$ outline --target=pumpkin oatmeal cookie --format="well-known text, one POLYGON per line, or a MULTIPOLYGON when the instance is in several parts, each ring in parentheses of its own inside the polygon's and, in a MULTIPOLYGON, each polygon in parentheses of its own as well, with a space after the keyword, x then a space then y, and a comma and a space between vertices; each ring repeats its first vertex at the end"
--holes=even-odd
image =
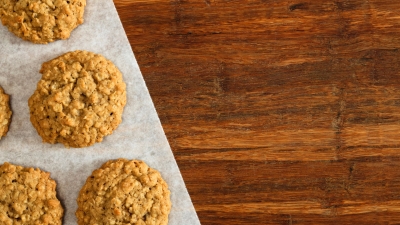
POLYGON ((72 31, 79 25, 83 23, 83 19, 84 9, 86 5, 86 0, 0 0, 0 16, 2 24, 8 28, 10 32, 23 39, 35 43, 43 44, 52 42, 58 39, 65 39, 69 38, 72 31))
POLYGON ((27 168, 20 166, 16 166, 9 163, 4 163, 0 168, 0 224, 9 225, 36 225, 40 224, 47 225, 62 225, 63 210, 62 206, 56 195, 56 182, 50 178, 50 173, 44 172, 39 169, 27 168))
POLYGON ((166 183, 162 178, 159 172, 147 166, 144 162, 136 160, 119 159, 108 161, 92 173, 81 190, 77 200, 78 206, 76 213, 79 225, 94 224, 120 224, 155 225, 167 225, 171 207, 170 192, 166 183))
POLYGON ((31 122, 45 143, 61 143, 68 147, 73 147, 77 148, 90 146, 97 142, 101 142, 106 135, 112 134, 121 122, 123 110, 126 103, 126 85, 123 80, 122 74, 114 64, 100 55, 85 51, 77 51, 67 53, 57 58, 43 64, 41 69, 42 77, 38 83, 36 90, 29 100, 30 116, 31 122))
POLYGON ((9 99, 9 95, 5 94, 4 90, 0 87, 0 139, 7 134, 9 127, 9 126, 11 119, 12 112, 10 108, 9 99))

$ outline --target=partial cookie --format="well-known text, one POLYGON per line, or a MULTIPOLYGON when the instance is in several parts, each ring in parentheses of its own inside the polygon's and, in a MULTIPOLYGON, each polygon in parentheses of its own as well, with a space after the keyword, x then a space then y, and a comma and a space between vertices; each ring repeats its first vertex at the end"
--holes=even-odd
POLYGON ((41 69, 42 77, 37 86, 36 90, 29 100, 30 114, 30 120, 42 138, 44 142, 53 143, 62 143, 67 147, 86 147, 102 141, 104 136, 111 134, 122 121, 122 117, 123 109, 126 103, 126 85, 123 80, 121 73, 114 64, 100 55, 85 51, 76 51, 67 53, 57 58, 43 64, 41 69))
POLYGON ((3 92, 5 91, 0 87, 0 139, 7 134, 9 127, 9 126, 11 119, 12 112, 10 108, 9 100, 9 96, 3 92))
POLYGON ((119 159, 106 162, 100 169, 95 170, 87 180, 80 192, 77 200, 78 206, 76 213, 79 225, 94 224, 124 224, 153 225, 164 225, 168 224, 168 217, 171 207, 170 192, 166 183, 162 178, 159 172, 149 167, 142 161, 134 160, 119 159))
POLYGON ((52 42, 58 39, 66 39, 70 37, 70 33, 79 25, 83 23, 83 19, 84 9, 86 5, 86 0, 0 0, 0 17, 3 25, 7 26, 9 30, 17 36, 25 40, 35 43, 46 44, 44 43, 52 42))
POLYGON ((56 182, 50 178, 50 174, 39 169, 25 168, 7 163, 0 166, 0 224, 9 225, 36 225, 40 224, 47 225, 55 225, 62 224, 63 209, 59 201, 56 196, 56 182))

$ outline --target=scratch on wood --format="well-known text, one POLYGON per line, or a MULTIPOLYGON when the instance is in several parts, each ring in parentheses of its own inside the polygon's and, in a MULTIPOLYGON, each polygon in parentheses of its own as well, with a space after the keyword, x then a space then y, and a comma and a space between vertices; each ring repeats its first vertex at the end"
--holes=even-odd
POLYGON ((341 88, 339 92, 339 108, 337 114, 332 123, 332 127, 335 131, 336 147, 336 158, 338 159, 339 152, 343 149, 342 143, 343 145, 342 134, 342 130, 344 122, 344 118, 343 114, 345 110, 346 106, 345 97, 346 93, 344 89, 345 88, 341 88))

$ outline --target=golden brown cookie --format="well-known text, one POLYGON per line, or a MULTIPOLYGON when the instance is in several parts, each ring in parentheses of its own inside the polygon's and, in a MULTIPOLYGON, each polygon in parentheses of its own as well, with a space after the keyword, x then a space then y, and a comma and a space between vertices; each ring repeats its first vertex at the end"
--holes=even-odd
POLYGON ((142 161, 134 160, 119 159, 109 161, 102 165, 100 169, 95 170, 87 180, 80 192, 77 200, 78 206, 76 213, 79 225, 94 224, 112 224, 163 225, 168 224, 168 217, 171 207, 170 192, 166 183, 162 178, 159 172, 149 167, 142 161))
POLYGON ((122 117, 123 109, 126 103, 126 86, 121 73, 114 64, 100 55, 85 51, 77 51, 67 53, 57 58, 43 64, 41 69, 42 77, 37 86, 36 90, 29 100, 30 114, 30 120, 42 138, 44 142, 53 143, 62 143, 67 147, 86 147, 102 141, 104 136, 111 134, 122 121, 122 117))
POLYGON ((0 87, 0 139, 7 134, 9 127, 9 126, 11 119, 12 112, 10 108, 9 100, 9 96, 3 92, 5 91, 0 87))
POLYGON ((50 173, 44 172, 39 169, 25 168, 7 163, 0 166, 0 224, 9 225, 36 225, 40 224, 47 225, 55 225, 62 224, 63 209, 59 201, 56 196, 56 182, 50 178, 50 173))
POLYGON ((66 39, 70 37, 70 32, 83 22, 84 9, 86 5, 86 0, 0 0, 0 17, 3 25, 7 26, 10 32, 23 39, 29 41, 42 44, 54 41, 58 39, 66 39))

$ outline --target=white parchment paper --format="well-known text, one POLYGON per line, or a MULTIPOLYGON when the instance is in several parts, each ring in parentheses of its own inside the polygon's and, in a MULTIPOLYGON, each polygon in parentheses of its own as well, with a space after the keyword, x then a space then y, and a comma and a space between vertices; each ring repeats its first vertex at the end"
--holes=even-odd
POLYGON ((13 111, 12 122, 7 136, 0 140, 0 164, 7 162, 28 167, 34 167, 50 172, 52 178, 56 180, 58 196, 65 210, 64 224, 69 225, 76 224, 75 212, 77 208, 76 200, 80 189, 88 176, 105 162, 112 159, 122 158, 143 160, 150 166, 160 171, 171 191, 172 209, 169 218, 169 225, 183 225, 200 224, 163 130, 149 94, 112 0, 88 0, 85 12, 85 22, 72 32, 70 39, 57 41, 46 45, 39 45, 24 41, 10 33, 4 26, 0 25, 0 84, 11 97, 11 107, 13 111), (39 71, 43 63, 67 52, 75 50, 85 50, 101 54, 113 62, 123 74, 127 87, 127 103, 123 115, 123 121, 112 135, 107 136, 102 143, 98 143, 91 147, 76 149, 67 149, 61 144, 54 145, 43 143, 40 137, 30 122, 29 117, 28 99, 32 95, 41 76, 39 71))

